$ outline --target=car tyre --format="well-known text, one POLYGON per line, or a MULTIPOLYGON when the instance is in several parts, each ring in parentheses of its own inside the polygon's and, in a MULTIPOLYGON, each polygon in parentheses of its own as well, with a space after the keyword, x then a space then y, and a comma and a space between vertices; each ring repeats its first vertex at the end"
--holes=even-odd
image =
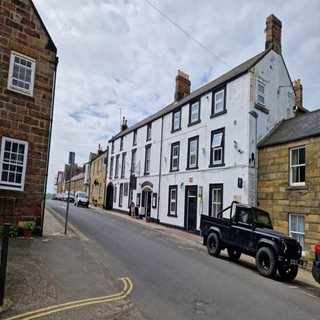
POLYGON ((291 266, 281 267, 283 266, 278 267, 278 272, 282 280, 286 281, 290 281, 294 280, 298 273, 298 266, 296 265, 289 265, 291 266))
POLYGON ((228 255, 231 261, 235 262, 238 261, 241 255, 241 251, 240 251, 237 249, 233 247, 228 247, 227 250, 228 255))
POLYGON ((219 255, 221 251, 221 242, 219 237, 217 233, 213 232, 214 233, 209 234, 207 241, 207 250, 209 254, 216 257, 219 256, 219 255))
POLYGON ((258 251, 256 255, 256 264, 258 272, 262 275, 262 276, 271 278, 275 276, 276 270, 276 261, 274 252, 271 249, 267 247, 261 247, 258 251))

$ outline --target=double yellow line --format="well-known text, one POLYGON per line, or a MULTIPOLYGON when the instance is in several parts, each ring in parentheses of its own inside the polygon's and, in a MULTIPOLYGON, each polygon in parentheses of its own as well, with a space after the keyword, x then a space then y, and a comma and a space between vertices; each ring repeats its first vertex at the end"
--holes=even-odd
POLYGON ((133 285, 131 281, 128 277, 118 279, 123 282, 124 286, 123 290, 121 292, 111 295, 94 298, 87 299, 75 301, 57 305, 44 308, 22 314, 8 318, 6 320, 30 320, 39 318, 50 315, 56 313, 68 310, 86 306, 121 300, 127 297, 131 293, 133 289, 133 285))

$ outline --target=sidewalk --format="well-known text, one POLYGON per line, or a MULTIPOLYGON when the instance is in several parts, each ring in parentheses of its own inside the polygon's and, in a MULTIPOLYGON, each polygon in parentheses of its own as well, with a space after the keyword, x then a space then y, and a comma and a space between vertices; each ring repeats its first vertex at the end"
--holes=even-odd
MULTIPOLYGON (((103 259, 98 259, 99 252, 95 251, 95 245, 89 241, 82 241, 77 234, 69 230, 68 235, 64 235, 64 226, 47 210, 45 216, 44 234, 43 238, 19 239, 10 239, 7 271, 6 296, 12 300, 13 304, 10 309, 0 315, 1 319, 9 319, 14 316, 43 308, 58 306, 53 309, 49 308, 46 316, 40 318, 69 320, 74 319, 80 320, 113 319, 135 319, 139 320, 144 318, 128 296, 130 292, 129 288, 130 280, 120 280, 113 277, 103 259), (85 301, 64 305, 67 303, 97 297, 105 297, 94 301, 85 301), (117 296, 111 299, 110 295, 117 296)), ((34 319, 29 315, 27 319, 34 319)))
MULTIPOLYGON (((138 219, 133 218, 127 214, 119 213, 117 212, 96 207, 90 207, 91 209, 96 210, 102 213, 112 215, 144 226, 158 231, 163 232, 179 239, 186 241, 191 244, 197 246, 201 250, 206 251, 206 247, 202 243, 202 238, 198 235, 191 233, 178 229, 165 226, 160 224, 152 223, 148 223, 144 220, 138 219)), ((313 287, 320 288, 320 286, 313 278, 311 272, 303 268, 300 268, 297 276, 295 282, 304 287, 313 287)), ((252 257, 246 255, 242 255, 240 260, 251 266, 255 267, 255 259, 252 257)), ((226 250, 221 252, 221 256, 228 257, 226 250)))

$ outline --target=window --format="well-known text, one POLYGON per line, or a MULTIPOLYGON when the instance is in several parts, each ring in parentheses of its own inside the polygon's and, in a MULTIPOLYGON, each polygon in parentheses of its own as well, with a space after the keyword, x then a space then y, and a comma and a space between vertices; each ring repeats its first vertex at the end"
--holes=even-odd
POLYGON ((36 64, 35 60, 29 57, 19 54, 15 52, 11 52, 9 72, 8 81, 8 89, 16 91, 33 97, 34 80, 35 74, 35 68, 36 64))
POLYGON ((189 113, 189 126, 200 122, 200 101, 196 101, 196 102, 190 104, 189 113))
POLYGON ((222 128, 211 132, 211 144, 210 163, 210 167, 224 165, 224 128, 222 128))
POLYGON ((209 187, 209 214, 210 216, 217 217, 217 213, 222 210, 223 200, 223 185, 221 184, 210 184, 209 187))
POLYGON ((177 131, 181 129, 181 108, 180 110, 173 112, 172 119, 172 132, 177 131))
POLYGON ((111 154, 115 153, 114 152, 114 141, 112 141, 111 148, 111 154))
POLYGON ((122 207, 123 199, 123 183, 120 184, 119 195, 119 207, 122 207))
POLYGON ((114 197, 113 202, 116 203, 117 195, 117 186, 115 186, 114 189, 114 197))
POLYGON ((225 111, 225 89, 223 89, 213 92, 213 96, 212 111, 212 116, 222 113, 225 111))
POLYGON ((197 135, 196 137, 190 138, 189 137, 188 144, 188 158, 187 169, 194 169, 198 168, 198 148, 199 138, 197 135))
POLYGON ((171 158, 170 167, 170 171, 178 171, 179 169, 179 158, 180 146, 180 142, 176 142, 176 143, 171 144, 171 158))
POLYGON ((305 185, 305 147, 301 147, 299 148, 291 149, 290 152, 290 185, 297 186, 305 185))
POLYGON ((131 175, 135 174, 136 164, 136 151, 138 150, 134 149, 136 150, 132 150, 131 166, 131 175))
POLYGON ((128 183, 124 183, 124 190, 123 194, 126 198, 128 195, 129 184, 128 183))
POLYGON ((123 149, 123 137, 121 137, 120 140, 120 151, 124 150, 123 149))
POLYGON ((124 178, 125 177, 125 173, 126 157, 126 153, 124 153, 122 154, 122 158, 121 173, 121 178, 124 178))
POLYGON ((24 183, 26 170, 27 160, 28 146, 28 142, 18 140, 5 137, 3 137, 1 145, 0 162, 0 189, 4 189, 24 191, 24 183))
POLYGON ((265 106, 265 84, 260 81, 257 81, 257 103, 263 106, 265 106))
POLYGON ((152 125, 150 122, 147 126, 147 136, 146 140, 149 141, 147 140, 151 140, 151 135, 152 125))
POLYGON ((114 157, 111 157, 110 162, 110 167, 109 178, 112 179, 113 175, 113 171, 114 161, 114 157))
POLYGON ((177 216, 177 187, 176 185, 174 186, 169 186, 169 191, 168 212, 168 216, 177 216))
POLYGON ((145 172, 144 170, 145 175, 149 174, 150 172, 150 165, 151 149, 151 145, 147 145, 149 146, 146 146, 145 155, 145 172))
POLYGON ((116 157, 116 161, 115 174, 115 178, 118 178, 119 176, 119 164, 120 158, 119 160, 120 156, 121 155, 117 155, 116 157))
POLYGON ((303 215, 293 214, 289 214, 289 235, 297 240, 300 244, 302 248, 303 253, 304 255, 305 245, 305 219, 303 215))
POLYGON ((133 135, 133 146, 137 145, 137 130, 134 130, 133 135))

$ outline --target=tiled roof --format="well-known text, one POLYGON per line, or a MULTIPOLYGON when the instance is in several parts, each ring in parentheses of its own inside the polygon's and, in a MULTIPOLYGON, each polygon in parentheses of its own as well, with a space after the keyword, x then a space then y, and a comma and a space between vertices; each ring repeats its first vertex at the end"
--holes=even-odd
POLYGON ((77 175, 72 177, 71 180, 72 181, 79 180, 80 179, 84 179, 84 173, 80 173, 77 175))
POLYGON ((189 102, 193 99, 199 96, 207 93, 216 87, 228 81, 230 81, 246 73, 262 59, 271 49, 269 49, 262 52, 250 59, 239 65, 233 69, 214 80, 194 91, 184 98, 178 102, 174 102, 152 115, 139 122, 114 136, 108 141, 110 142, 135 130, 161 117, 179 107, 189 102))
POLYGON ((258 147, 265 147, 284 143, 320 135, 320 109, 314 111, 302 114, 290 119, 280 122, 258 145, 258 147))

